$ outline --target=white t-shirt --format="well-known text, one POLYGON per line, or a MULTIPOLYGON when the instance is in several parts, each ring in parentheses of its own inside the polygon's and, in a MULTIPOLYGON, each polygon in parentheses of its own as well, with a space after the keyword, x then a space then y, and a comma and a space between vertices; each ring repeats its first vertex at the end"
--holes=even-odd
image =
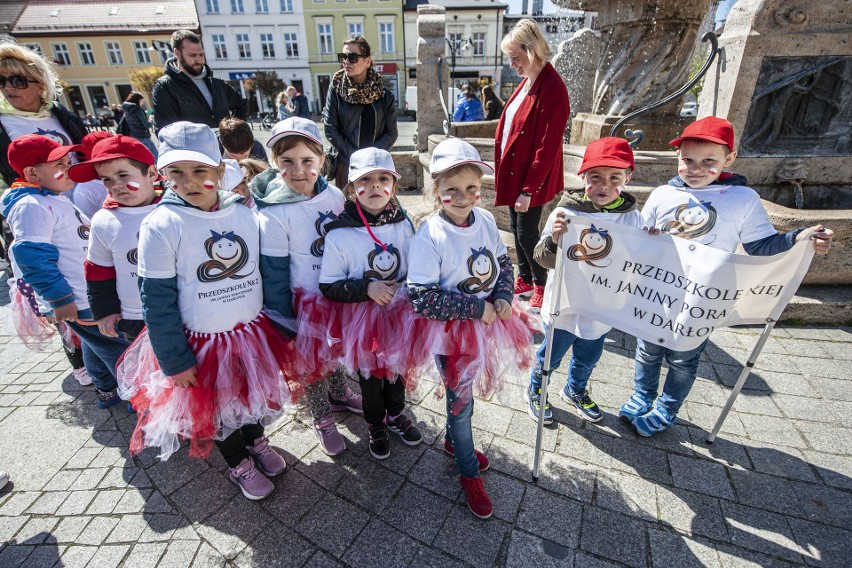
POLYGON ((342 191, 330 184, 326 189, 309 200, 289 204, 273 205, 258 210, 261 236, 261 254, 274 257, 290 257, 290 290, 300 288, 310 291, 317 291, 324 248, 325 234, 325 224, 335 219, 343 209, 345 200, 342 191))
POLYGON ((205 333, 219 333, 231 330, 240 323, 248 323, 260 313, 263 300, 262 282, 259 267, 259 232, 257 219, 249 209, 238 203, 217 211, 205 212, 197 209, 175 205, 160 205, 142 221, 139 242, 139 275, 146 278, 177 278, 179 294, 178 305, 182 322, 190 330, 205 333))
POLYGON ((108 194, 106 187, 101 180, 92 180, 88 182, 77 183, 73 189, 67 194, 71 200, 81 211, 89 217, 93 217, 96 212, 101 209, 108 194))
POLYGON ((483 299, 489 296, 500 274, 498 258, 508 253, 492 214, 485 209, 473 208, 474 223, 467 227, 459 227, 447 221, 437 214, 430 217, 418 230, 411 244, 408 277, 408 283, 424 285, 437 283, 443 291, 471 294, 483 299))
MULTIPOLYGON (((505 155, 509 135, 515 115, 528 94, 528 89, 527 88, 521 90, 513 101, 505 108, 504 115, 504 126, 501 138, 501 152, 505 155)), ((527 85, 529 85, 529 81, 527 81, 527 85)))
MULTIPOLYGON (((90 221, 68 198, 60 194, 34 194, 25 196, 16 202, 9 212, 8 220, 16 242, 48 243, 54 245, 59 251, 58 269, 73 291, 74 303, 79 311, 89 308, 84 272, 84 265, 87 255, 90 221)), ((46 313, 53 310, 46 300, 36 294, 37 301, 41 312, 46 313)), ((22 274, 12 254, 12 263, 15 274, 22 274)))
POLYGON ((319 283, 333 283, 341 280, 367 278, 374 281, 379 280, 403 281, 408 271, 408 257, 410 242, 415 232, 407 221, 372 227, 373 234, 388 247, 383 250, 370 236, 365 227, 349 227, 336 229, 327 234, 319 283))
MULTIPOLYGON (((642 215, 638 209, 624 213, 596 212, 592 213, 582 212, 563 207, 557 207, 550 215, 542 232, 540 242, 552 235, 552 228, 558 212, 563 212, 568 216, 584 217, 603 220, 641 229, 643 225, 642 215)), ((560 314, 549 325, 568 331, 581 339, 591 340, 596 339, 609 332, 611 327, 585 316, 574 314, 560 314)), ((552 286, 555 279, 555 270, 551 269, 548 274, 541 311, 544 318, 548 317, 551 312, 551 304, 552 286)))
POLYGON ((138 246, 140 227, 146 216, 153 211, 156 205, 140 207, 122 207, 111 209, 102 209, 95 214, 91 223, 91 233, 89 241, 88 260, 96 265, 106 267, 114 267, 116 274, 116 287, 121 306, 121 315, 123 319, 142 320, 142 311, 140 295, 138 287, 138 246))
POLYGON ((693 239, 703 244, 729 252, 734 252, 738 244, 759 240, 777 234, 757 194, 753 189, 743 186, 730 186, 712 185, 701 189, 681 188, 664 185, 655 189, 650 195, 642 211, 645 224, 688 239, 693 239))

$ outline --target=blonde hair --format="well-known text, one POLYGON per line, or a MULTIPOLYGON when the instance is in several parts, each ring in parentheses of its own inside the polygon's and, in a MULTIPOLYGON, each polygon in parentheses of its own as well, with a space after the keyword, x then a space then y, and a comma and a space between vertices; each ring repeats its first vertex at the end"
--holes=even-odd
POLYGON ((50 104, 62 94, 62 88, 57 74, 53 66, 35 51, 12 42, 0 42, 0 69, 9 74, 19 74, 27 77, 31 77, 40 82, 43 88, 42 93, 42 100, 45 105, 50 104))
POLYGON ((530 59, 536 61, 542 65, 546 64, 552 56, 552 51, 537 23, 533 19, 525 18, 519 21, 509 32, 503 39, 501 43, 501 50, 507 54, 512 45, 518 46, 525 51, 530 59))
POLYGON ((441 209, 442 205, 439 192, 439 186, 441 181, 452 175, 464 172, 469 172, 475 174, 481 180, 484 174, 478 166, 473 164, 463 164, 432 175, 428 187, 431 192, 434 199, 434 207, 424 215, 424 217, 432 214, 441 209))
POLYGON ((251 158, 247 158, 239 161, 239 165, 244 172, 244 178, 248 183, 257 175, 270 168, 271 166, 267 163, 257 159, 251 158))

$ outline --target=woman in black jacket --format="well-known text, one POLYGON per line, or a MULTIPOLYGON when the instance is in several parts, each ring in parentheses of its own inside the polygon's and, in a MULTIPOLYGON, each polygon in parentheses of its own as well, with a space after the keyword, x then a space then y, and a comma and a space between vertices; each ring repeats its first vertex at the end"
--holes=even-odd
POLYGON ((142 94, 135 91, 131 91, 122 104, 123 118, 129 130, 129 135, 139 141, 151 151, 156 159, 158 155, 158 150, 152 139, 151 132, 152 125, 146 116, 145 109, 146 103, 142 94))
POLYGON ((351 36, 344 40, 343 50, 337 57, 343 68, 335 73, 332 79, 323 113, 325 134, 337 154, 336 171, 332 173, 338 187, 345 186, 348 176, 349 158, 357 150, 368 147, 374 147, 390 151, 397 138, 397 131, 394 96, 383 84, 380 75, 373 69, 370 46, 363 37, 351 36))

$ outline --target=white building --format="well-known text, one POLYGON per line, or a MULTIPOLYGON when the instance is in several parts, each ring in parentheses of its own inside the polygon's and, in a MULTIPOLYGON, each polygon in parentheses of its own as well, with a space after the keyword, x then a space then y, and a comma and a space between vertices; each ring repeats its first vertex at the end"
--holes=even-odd
MULTIPOLYGON (((308 47, 304 29, 304 15, 301 0, 195 0, 207 62, 217 77, 226 81, 246 95, 242 79, 252 79, 257 71, 274 72, 288 85, 292 85, 305 94, 309 100, 313 100, 311 75, 308 63, 308 47)), ((266 101, 262 101, 259 93, 255 93, 256 111, 272 110, 266 101)))

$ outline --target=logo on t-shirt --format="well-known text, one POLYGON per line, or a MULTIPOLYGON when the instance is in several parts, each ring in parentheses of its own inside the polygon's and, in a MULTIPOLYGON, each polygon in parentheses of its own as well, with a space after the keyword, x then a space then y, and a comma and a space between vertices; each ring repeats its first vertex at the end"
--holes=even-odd
POLYGON ((597 264, 592 261, 599 261, 605 258, 611 251, 613 245, 613 241, 607 230, 597 229, 593 223, 590 228, 582 230, 579 237, 579 242, 569 247, 566 254, 569 259, 573 261, 581 262, 585 261, 589 265, 597 267, 605 267, 612 263, 610 258, 603 264, 597 264))
MULTIPOLYGON (((134 247, 128 251, 126 257, 129 263, 133 265, 138 265, 138 247, 134 247)), ((137 243, 139 239, 139 232, 137 232, 136 238, 137 243)))
POLYGON ((200 281, 205 283, 218 281, 230 278, 235 280, 245 278, 254 273, 254 263, 249 271, 243 275, 238 272, 245 267, 249 260, 249 252, 246 242, 232 231, 220 233, 211 230, 212 236, 204 242, 205 253, 212 259, 201 264, 197 270, 197 276, 200 281))
POLYGON ((464 280, 456 286, 462 292, 468 294, 473 294, 490 289, 497 277, 497 264, 492 253, 485 246, 478 249, 471 249, 471 254, 467 260, 467 267, 471 277, 464 280))
POLYGON ((70 139, 65 135, 63 133, 53 129, 47 130, 41 128, 37 128, 37 130, 34 134, 45 136, 55 141, 61 145, 66 146, 70 144, 70 139))
POLYGON ((661 229, 671 234, 687 239, 691 239, 708 234, 714 228, 717 217, 717 213, 710 202, 690 200, 686 203, 682 204, 676 208, 674 214, 675 220, 669 221, 663 224, 661 229))
POLYGON ((75 215, 81 224, 78 228, 77 231, 78 236, 83 240, 88 241, 90 233, 90 226, 86 224, 80 212, 75 210, 75 215))
POLYGON ((327 232, 325 228, 325 224, 336 219, 336 215, 331 211, 325 212, 318 212, 318 217, 315 223, 315 227, 316 231, 319 236, 311 245, 311 254, 316 257, 322 257, 324 252, 324 237, 326 236, 327 232))
POLYGON ((392 244, 388 244, 385 249, 380 244, 375 244, 375 249, 368 254, 368 263, 371 268, 364 273, 364 278, 375 280, 394 280, 398 279, 401 260, 399 251, 392 244))

